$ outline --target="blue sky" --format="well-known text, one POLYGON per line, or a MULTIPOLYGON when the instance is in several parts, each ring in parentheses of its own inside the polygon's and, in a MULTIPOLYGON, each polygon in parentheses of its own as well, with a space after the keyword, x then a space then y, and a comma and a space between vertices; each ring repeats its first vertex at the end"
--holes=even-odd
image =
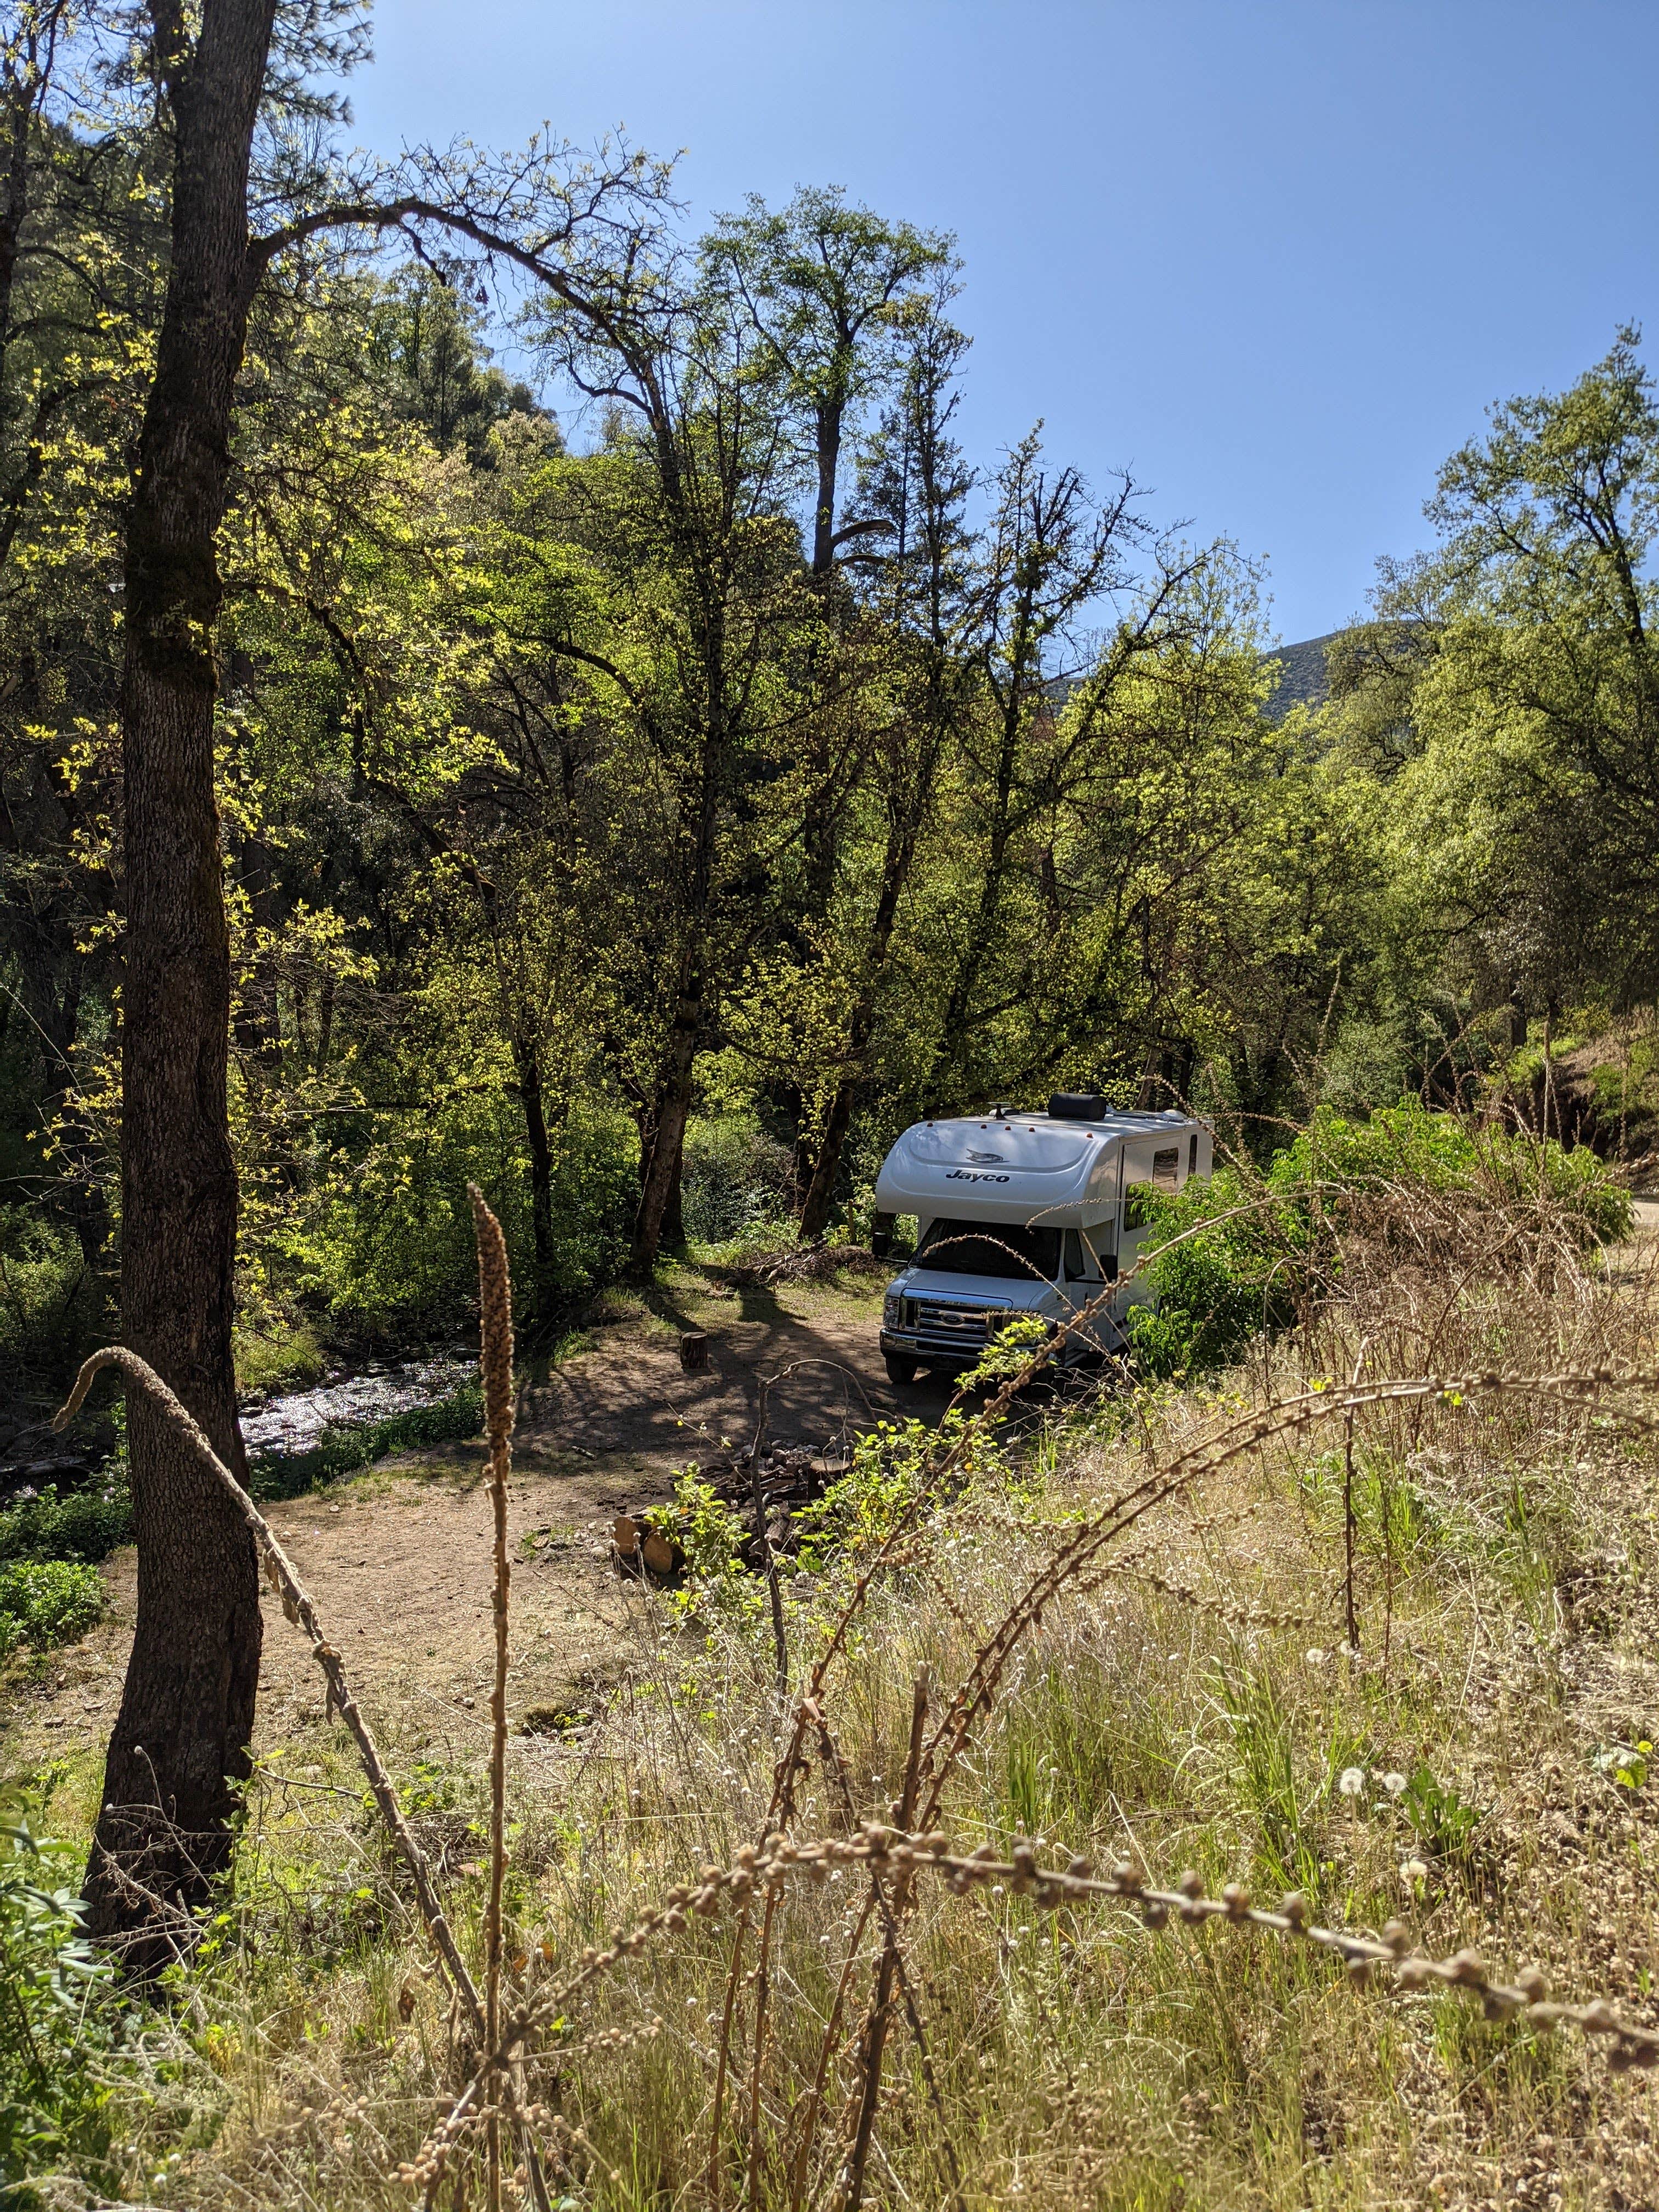
POLYGON ((512 144, 544 122, 580 142, 621 125, 653 153, 686 149, 679 177, 692 223, 754 191, 778 203, 799 182, 836 184, 878 210, 957 233, 968 267, 960 317, 973 335, 963 430, 973 458, 989 464, 1041 416, 1050 450, 1097 478, 1125 465, 1155 493, 1151 511, 1268 560, 1273 626, 1288 641, 1332 629, 1362 608, 1377 554, 1405 554, 1426 539, 1420 509, 1443 456, 1480 428, 1490 399, 1564 384, 1606 349, 1620 320, 1644 321, 1659 365, 1659 0, 377 0, 376 61, 351 87, 357 138, 386 152, 424 137, 512 144))

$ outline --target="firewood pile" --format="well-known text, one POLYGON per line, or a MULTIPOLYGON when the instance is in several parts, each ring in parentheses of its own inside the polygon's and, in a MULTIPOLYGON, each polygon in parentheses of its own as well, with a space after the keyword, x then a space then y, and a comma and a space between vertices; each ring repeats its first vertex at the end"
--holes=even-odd
MULTIPOLYGON (((826 1449, 807 1443, 779 1443, 768 1446, 762 1458, 759 1483, 767 1537, 774 1557, 787 1558, 795 1551, 793 1513, 817 1499, 851 1466, 850 1455, 836 1446, 826 1449)), ((616 1516, 611 1556, 619 1572, 658 1583, 673 1583, 683 1573, 685 1556, 672 1535, 647 1521, 647 1507, 641 1504, 616 1516)), ((746 1565, 757 1569, 766 1564, 755 1515, 754 1487, 748 1453, 740 1452, 702 1471, 718 1497, 747 1522, 750 1533, 743 1555, 746 1565)))

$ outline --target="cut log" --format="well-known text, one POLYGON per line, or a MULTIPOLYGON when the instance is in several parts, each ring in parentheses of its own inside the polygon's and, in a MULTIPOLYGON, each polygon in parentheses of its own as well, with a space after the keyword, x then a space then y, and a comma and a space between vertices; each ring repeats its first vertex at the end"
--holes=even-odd
POLYGON ((643 1540, 643 1557, 646 1566, 654 1575, 666 1579, 677 1571, 683 1559, 678 1548, 656 1529, 647 1528, 643 1540))
POLYGON ((639 1524, 632 1516, 623 1513, 617 1515, 613 1526, 613 1540, 618 1558, 632 1559, 637 1554, 639 1541, 639 1524))
POLYGON ((700 1330, 688 1330, 681 1334, 679 1340, 679 1357, 683 1370, 689 1373, 701 1371, 706 1369, 708 1364, 708 1338, 706 1332, 700 1330))

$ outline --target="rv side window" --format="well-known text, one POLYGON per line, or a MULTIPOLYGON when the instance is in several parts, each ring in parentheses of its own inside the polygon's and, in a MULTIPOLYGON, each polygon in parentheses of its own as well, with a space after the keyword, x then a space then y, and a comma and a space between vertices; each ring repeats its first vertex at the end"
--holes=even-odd
POLYGON ((1199 1135, 1195 1133, 1190 1137, 1188 1173, 1190 1177, 1197 1173, 1199 1153, 1199 1135))
POLYGON ((1146 1227, 1152 1219, 1156 1210, 1153 1197, 1154 1187, 1144 1182, 1132 1186, 1125 1194, 1124 1206, 1124 1224, 1127 1231, 1133 1231, 1146 1227))
POLYGON ((1155 1152, 1152 1161, 1152 1181, 1158 1188, 1172 1191, 1177 1188, 1179 1153, 1178 1146, 1155 1152))

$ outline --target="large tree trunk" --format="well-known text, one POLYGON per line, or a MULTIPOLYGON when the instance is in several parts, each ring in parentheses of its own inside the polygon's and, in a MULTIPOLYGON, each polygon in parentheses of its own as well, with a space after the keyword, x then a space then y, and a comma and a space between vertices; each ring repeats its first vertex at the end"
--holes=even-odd
POLYGON ((803 1243, 817 1243, 824 1234, 832 1209, 842 1155, 851 1124, 856 1094, 857 1073, 851 1067, 842 1077, 831 1102, 814 1171, 804 1200, 798 1231, 798 1241, 803 1243))
MULTIPOLYGON (((247 170, 273 21, 274 0, 204 0, 193 52, 172 6, 155 0, 155 20, 176 130, 170 271, 156 368, 143 427, 126 545, 126 641, 122 694, 126 927, 123 1015, 122 1297, 125 1339, 171 1383, 234 1471, 246 1466, 235 1414, 231 1335, 238 1188, 226 1121, 229 957, 214 781, 215 630, 221 596, 215 541, 225 508, 234 382, 243 356, 248 301, 247 170)), ((166 1963, 228 1862, 238 1783, 246 1778, 261 1643, 258 1576, 252 1536, 218 1485, 152 1406, 135 1397, 128 1414, 139 1577, 137 1632, 113 1735, 87 1882, 92 1930, 146 1969, 166 1963)))
POLYGON ((685 1131, 694 1091, 694 1062, 702 1023, 702 1006, 700 975, 694 969, 683 984, 660 1081, 655 1128, 643 1176, 630 1260, 630 1272, 648 1277, 667 1232, 679 1232, 681 1169, 685 1131))
POLYGON ((830 1109, 812 1175, 803 1202, 798 1232, 800 1243, 815 1243, 823 1236, 831 1213, 843 1149, 851 1127, 858 1085, 876 1029, 878 993, 886 968, 901 898, 913 866, 931 781, 931 763, 920 764, 907 798, 908 817, 890 824, 884 860, 882 884, 866 958, 864 980, 849 1022, 847 1060, 830 1109))

